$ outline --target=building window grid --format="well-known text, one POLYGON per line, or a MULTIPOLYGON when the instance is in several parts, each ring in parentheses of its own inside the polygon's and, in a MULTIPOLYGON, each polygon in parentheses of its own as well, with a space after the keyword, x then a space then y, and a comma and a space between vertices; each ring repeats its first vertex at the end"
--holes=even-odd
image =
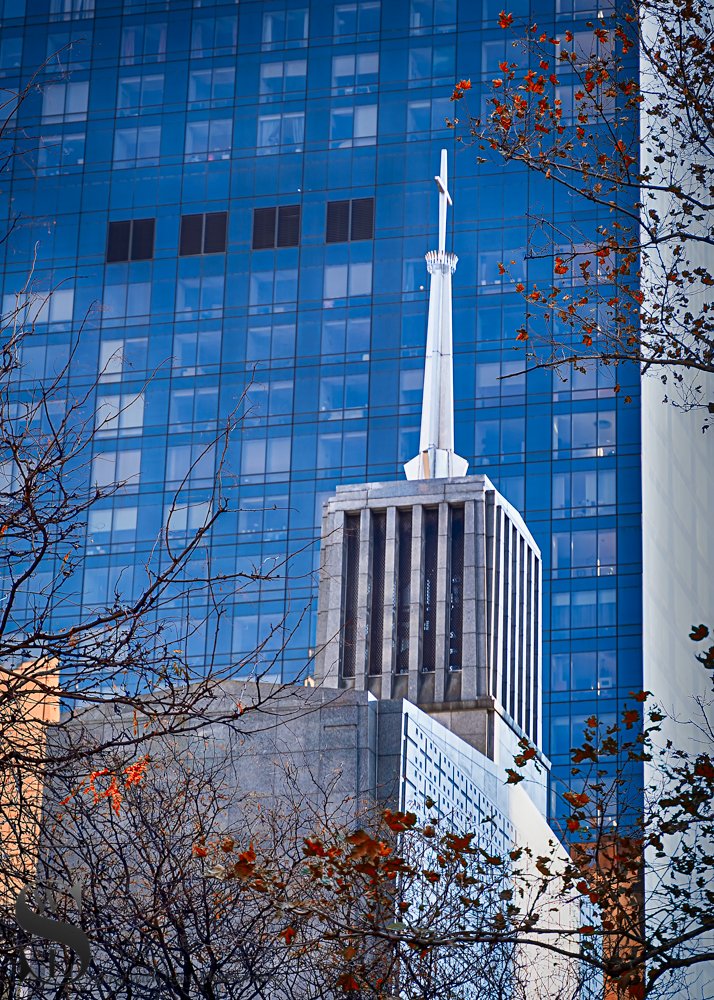
POLYGON ((334 9, 334 36, 341 41, 352 40, 357 37, 361 38, 375 36, 379 31, 381 12, 381 5, 379 0, 357 0, 357 2, 337 4, 334 9))
POLYGON ((326 243, 333 243, 369 240, 374 237, 374 197, 331 201, 327 201, 326 232, 326 243))
POLYGON ((301 205, 290 205, 273 207, 255 208, 253 212, 253 230, 252 245, 253 249, 262 249, 298 246, 300 239, 301 205))
POLYGON ((307 61, 303 59, 290 59, 278 61, 264 62, 260 68, 260 80, 259 87, 261 98, 266 99, 288 99, 292 96, 304 93, 307 81, 307 61))
POLYGON ((307 7, 303 8, 287 8, 282 10, 268 11, 263 14, 262 35, 262 48, 266 50, 284 48, 307 47, 309 23, 309 12, 307 7))
POLYGON ((148 260, 153 257, 154 247, 155 218, 140 219, 110 222, 108 227, 106 257, 107 263, 148 260))
POLYGON ((227 212, 214 212, 185 215, 181 217, 181 223, 179 243, 179 256, 193 256, 220 253, 224 253, 226 249, 227 225, 227 212))

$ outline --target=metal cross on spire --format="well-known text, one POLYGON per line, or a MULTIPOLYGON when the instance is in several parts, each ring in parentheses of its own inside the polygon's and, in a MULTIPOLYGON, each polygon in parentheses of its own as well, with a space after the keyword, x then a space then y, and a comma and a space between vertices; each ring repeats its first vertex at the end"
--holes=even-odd
POLYGON ((454 427, 451 280, 458 258, 452 253, 446 251, 447 206, 453 204, 447 185, 447 150, 441 150, 440 174, 435 179, 439 192, 439 242, 437 251, 429 251, 426 255, 427 268, 431 276, 430 287, 426 353, 419 453, 403 466, 408 480, 415 480, 465 476, 469 462, 454 453, 454 427))

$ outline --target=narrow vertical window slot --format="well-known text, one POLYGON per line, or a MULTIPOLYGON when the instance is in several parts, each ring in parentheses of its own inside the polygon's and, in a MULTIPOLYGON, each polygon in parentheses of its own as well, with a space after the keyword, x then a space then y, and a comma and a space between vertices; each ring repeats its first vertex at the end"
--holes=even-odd
POLYGON ((372 545, 372 563, 370 583, 369 608, 370 617, 368 654, 369 658, 369 675, 378 675, 382 673, 383 656, 385 561, 386 539, 386 512, 374 512, 371 519, 372 545))
POLYGON ((398 559, 397 588, 396 644, 395 673, 400 674, 407 673, 409 668, 409 633, 411 606, 411 555, 412 533, 412 510, 397 510, 398 559))
POLYGON ((464 557, 464 507, 451 507, 450 511, 449 528, 450 558, 449 641, 449 670, 462 670, 463 634, 463 579, 464 557))
POLYGON ((423 607, 422 672, 433 672, 436 668, 436 610, 438 535, 438 508, 425 508, 423 513, 424 555, 423 592, 422 598, 423 607))
POLYGON ((342 659, 342 677, 348 679, 355 677, 357 631, 357 603, 359 558, 360 514, 347 514, 345 518, 344 541, 344 579, 343 602, 342 659))

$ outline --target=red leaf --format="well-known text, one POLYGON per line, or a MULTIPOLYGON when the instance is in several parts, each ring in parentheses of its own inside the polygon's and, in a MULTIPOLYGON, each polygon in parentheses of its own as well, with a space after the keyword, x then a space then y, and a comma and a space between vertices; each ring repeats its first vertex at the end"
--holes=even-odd
POLYGON ((703 777, 710 781, 714 781, 714 765, 708 755, 701 755, 696 761, 694 769, 694 773, 696 776, 703 777))
POLYGON ((289 926, 281 931, 278 935, 284 939, 286 945, 289 947, 292 941, 296 935, 296 931, 293 927, 289 926))
POLYGON ((631 692, 628 692, 632 698, 636 701, 640 703, 644 703, 647 699, 647 697, 652 693, 648 691, 631 692))
POLYGON ((693 625, 689 637, 694 641, 698 642, 708 637, 709 633, 709 629, 703 624, 696 626, 693 625))
POLYGON ((417 819, 416 814, 409 812, 404 813, 400 812, 393 812, 389 809, 385 809, 382 814, 385 822, 389 828, 395 832, 401 832, 415 825, 417 819))
POLYGON ((513 15, 502 10, 499 14, 499 27, 505 29, 509 27, 513 22, 513 15))

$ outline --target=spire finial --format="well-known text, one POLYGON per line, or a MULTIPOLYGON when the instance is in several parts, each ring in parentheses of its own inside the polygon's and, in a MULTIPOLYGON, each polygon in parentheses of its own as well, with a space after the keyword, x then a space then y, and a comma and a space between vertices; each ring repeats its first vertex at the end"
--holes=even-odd
POLYGON ((429 251, 426 255, 427 268, 431 276, 430 287, 426 353, 419 454, 403 466, 408 480, 413 480, 465 476, 468 466, 467 461, 454 453, 454 428, 451 282, 458 258, 445 250, 446 238, 447 206, 453 204, 447 185, 447 152, 444 148, 441 152, 440 173, 435 178, 439 193, 439 242, 437 251, 429 251))

